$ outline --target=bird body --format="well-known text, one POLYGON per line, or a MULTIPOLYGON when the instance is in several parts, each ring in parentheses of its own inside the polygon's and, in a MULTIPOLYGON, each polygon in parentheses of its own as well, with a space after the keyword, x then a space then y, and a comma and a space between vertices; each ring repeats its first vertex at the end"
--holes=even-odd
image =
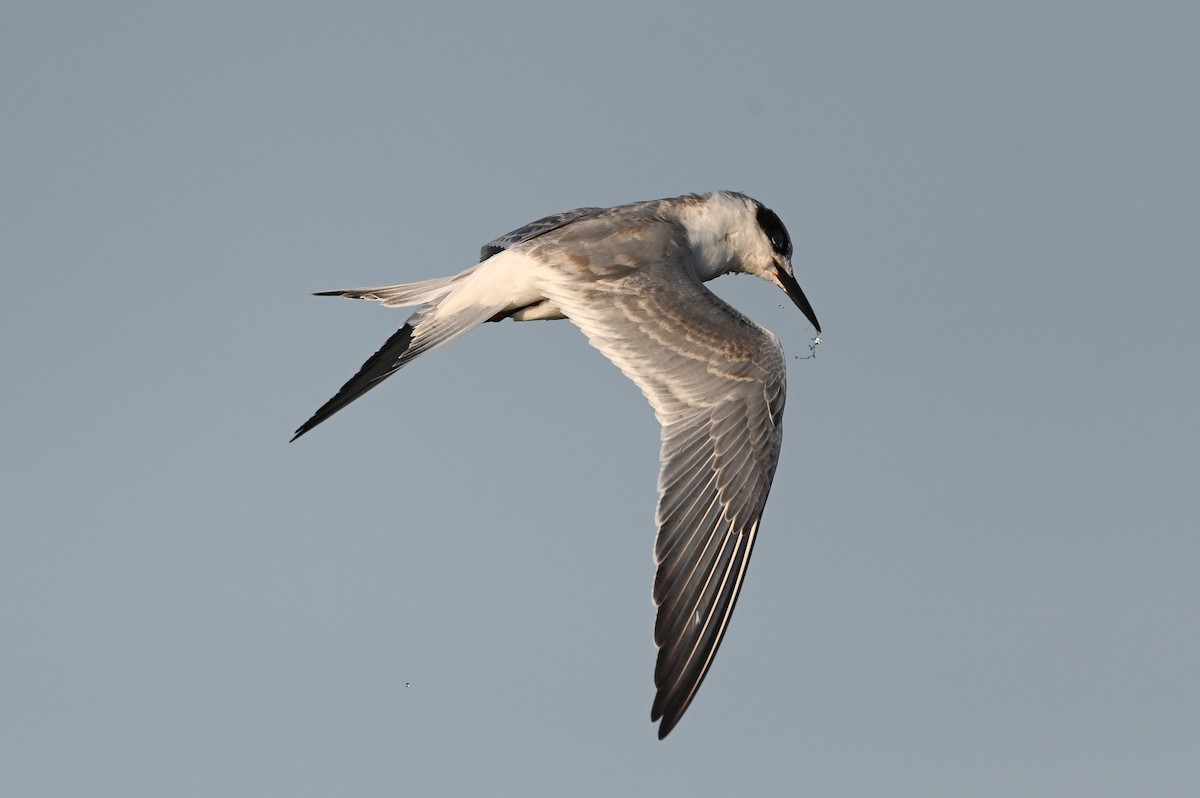
POLYGON ((295 432, 302 436, 419 355, 439 347, 487 321, 569 319, 583 331, 589 342, 641 388, 662 427, 654 598, 658 611, 654 636, 659 649, 652 720, 661 720, 659 738, 669 733, 690 704, 723 637, 741 585, 778 460, 786 382, 783 350, 775 336, 712 294, 702 283, 724 273, 750 273, 780 286, 820 332, 816 316, 792 274, 790 237, 777 215, 755 200, 736 192, 715 192, 601 208, 582 208, 542 218, 484 245, 480 262, 455 276, 402 284, 321 293, 382 302, 385 306, 419 306, 406 322, 340 391, 295 432))

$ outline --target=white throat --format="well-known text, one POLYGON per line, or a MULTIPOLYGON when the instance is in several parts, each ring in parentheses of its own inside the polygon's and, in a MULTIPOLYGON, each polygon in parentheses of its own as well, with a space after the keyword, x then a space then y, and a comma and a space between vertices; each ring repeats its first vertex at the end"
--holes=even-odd
POLYGON ((741 258, 735 257, 735 245, 745 237, 737 234, 748 224, 754 224, 754 216, 750 213, 746 199, 739 195, 718 191, 698 203, 684 206, 679 213, 687 231, 700 280, 706 281, 736 269, 741 258))

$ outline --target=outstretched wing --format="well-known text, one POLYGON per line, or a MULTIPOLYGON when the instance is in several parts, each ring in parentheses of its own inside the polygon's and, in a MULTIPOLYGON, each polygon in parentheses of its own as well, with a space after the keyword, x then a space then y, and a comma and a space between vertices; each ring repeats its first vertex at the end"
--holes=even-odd
POLYGON ((746 571, 779 455, 786 384, 783 350, 775 337, 708 291, 694 274, 684 232, 671 225, 648 225, 624 241, 611 238, 590 248, 572 249, 572 257, 547 270, 541 288, 585 334, 590 342, 641 388, 662 424, 654 597, 658 610, 654 637, 658 648, 652 720, 661 720, 658 735, 665 738, 685 712, 706 675, 727 628, 746 571), (649 252, 656 260, 629 270, 649 252))

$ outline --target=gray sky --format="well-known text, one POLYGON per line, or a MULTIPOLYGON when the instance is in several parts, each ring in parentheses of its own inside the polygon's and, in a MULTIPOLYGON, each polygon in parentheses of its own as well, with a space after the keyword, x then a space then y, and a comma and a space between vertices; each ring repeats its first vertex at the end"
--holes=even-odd
MULTIPOLYGON (((1200 498, 1200 342, 1194 319, 1200 304, 1200 8, 1186 3, 701 3, 483 4, 416 10, 398 5, 8 3, 0 15, 3 404, 0 564, 0 788, 17 796, 648 795, 1194 796, 1200 788, 1200 498), (649 721, 654 661, 650 584, 658 429, 640 394, 566 322, 491 325, 420 361, 295 445, 287 438, 404 320, 406 312, 307 296, 317 290, 449 275, 472 263, 480 243, 548 212, 722 188, 744 190, 775 209, 793 232, 798 276, 826 329, 816 360, 792 360, 784 452, 742 599, 713 671, 678 729, 660 744, 649 721)), ((780 291, 745 277, 712 286, 802 356, 812 331, 780 291)))

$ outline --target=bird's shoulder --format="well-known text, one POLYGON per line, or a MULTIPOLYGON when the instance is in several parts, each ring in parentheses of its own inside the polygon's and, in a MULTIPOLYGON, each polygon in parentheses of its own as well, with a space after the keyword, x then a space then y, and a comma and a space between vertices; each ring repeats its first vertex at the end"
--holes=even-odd
POLYGON ((641 247, 652 253, 672 242, 686 241, 686 230, 671 211, 670 200, 649 200, 608 207, 582 207, 545 216, 489 241, 481 249, 481 262, 512 247, 586 248, 602 242, 611 247, 622 249, 641 247))
POLYGON ((481 249, 480 261, 483 261, 509 248, 525 243, 559 229, 576 221, 602 213, 607 209, 595 207, 582 207, 545 216, 489 241, 481 249))

